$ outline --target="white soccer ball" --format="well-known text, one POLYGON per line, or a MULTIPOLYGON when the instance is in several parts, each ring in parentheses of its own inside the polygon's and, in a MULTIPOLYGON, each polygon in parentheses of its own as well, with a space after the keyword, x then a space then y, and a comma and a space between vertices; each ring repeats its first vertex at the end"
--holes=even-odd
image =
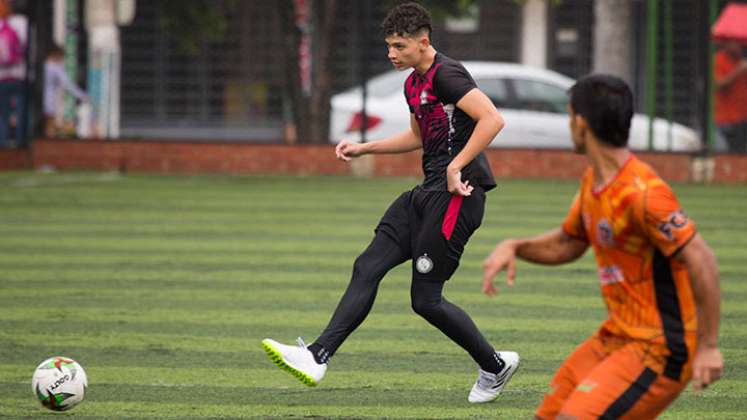
POLYGON ((70 358, 56 356, 43 361, 35 370, 32 380, 32 391, 44 407, 54 411, 63 411, 71 409, 83 400, 88 383, 86 373, 79 364, 70 358))

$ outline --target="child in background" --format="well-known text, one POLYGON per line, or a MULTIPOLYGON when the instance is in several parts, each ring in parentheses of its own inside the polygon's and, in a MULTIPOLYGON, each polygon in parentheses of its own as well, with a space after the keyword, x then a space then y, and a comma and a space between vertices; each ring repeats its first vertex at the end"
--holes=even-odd
POLYGON ((65 52, 60 46, 54 46, 49 53, 45 61, 44 74, 44 104, 45 126, 45 135, 48 137, 55 137, 59 135, 64 131, 62 126, 58 123, 57 116, 59 114, 58 109, 62 102, 62 96, 65 90, 74 96, 79 100, 86 102, 89 100, 85 92, 69 79, 64 67, 64 60, 65 52))

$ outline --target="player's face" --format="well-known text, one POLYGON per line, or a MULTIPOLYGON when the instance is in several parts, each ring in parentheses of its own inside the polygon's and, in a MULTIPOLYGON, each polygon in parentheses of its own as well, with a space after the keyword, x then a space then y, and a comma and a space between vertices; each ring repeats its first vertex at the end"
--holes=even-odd
POLYGON ((420 62, 427 48, 427 37, 414 37, 406 36, 392 35, 385 38, 388 50, 388 58, 396 70, 404 70, 415 66, 420 62))
POLYGON ((584 131, 582 127, 583 123, 582 119, 579 115, 574 113, 569 103, 567 107, 569 118, 569 127, 572 141, 573 145, 573 149, 575 153, 583 154, 586 150, 585 144, 583 136, 583 131, 584 131))

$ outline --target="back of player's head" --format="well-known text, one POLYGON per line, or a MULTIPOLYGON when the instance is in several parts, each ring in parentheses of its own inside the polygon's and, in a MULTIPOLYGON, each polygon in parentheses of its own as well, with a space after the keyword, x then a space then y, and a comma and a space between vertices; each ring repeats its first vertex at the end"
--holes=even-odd
POLYGON ((389 11, 381 25, 382 32, 385 37, 396 35, 397 36, 411 36, 418 35, 424 31, 429 36, 432 30, 430 13, 422 5, 412 2, 397 5, 389 11))
POLYGON ((593 74, 581 78, 570 89, 570 105, 573 112, 585 118, 595 136, 601 141, 615 147, 623 147, 627 145, 633 111, 633 96, 631 90, 625 81, 615 76, 603 74, 593 74))

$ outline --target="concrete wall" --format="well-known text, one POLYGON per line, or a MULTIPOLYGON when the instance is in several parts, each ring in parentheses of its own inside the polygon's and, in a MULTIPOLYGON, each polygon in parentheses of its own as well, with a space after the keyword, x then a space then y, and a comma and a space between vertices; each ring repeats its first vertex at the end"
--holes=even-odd
MULTIPOLYGON (((161 142, 153 141, 50 140, 37 140, 31 151, 0 151, 0 170, 18 170, 50 166, 60 170, 90 170, 153 173, 193 174, 208 173, 245 174, 348 175, 362 170, 335 159, 333 145, 312 145, 304 146, 161 142)), ((577 179, 586 165, 585 157, 564 150, 524 149, 488 149, 487 154, 496 177, 522 178, 577 179)), ((639 158, 649 163, 668 181, 685 182, 700 180, 703 174, 710 173, 713 183, 747 183, 747 156, 717 155, 706 162, 685 153, 637 153, 639 158)), ((419 151, 406 154, 370 156, 364 166, 374 176, 422 176, 419 151)))

